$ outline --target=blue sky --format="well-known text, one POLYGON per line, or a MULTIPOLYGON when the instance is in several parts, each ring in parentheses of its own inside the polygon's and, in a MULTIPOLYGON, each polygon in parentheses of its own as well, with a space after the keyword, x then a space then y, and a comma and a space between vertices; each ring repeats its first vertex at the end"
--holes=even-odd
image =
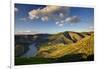
POLYGON ((61 6, 56 6, 52 5, 54 6, 43 5, 23 4, 15 4, 15 10, 14 8, 15 12, 14 10, 15 16, 15 33, 21 32, 25 32, 40 33, 55 33, 67 31, 76 31, 80 32, 93 31, 94 27, 94 9, 92 8, 75 7, 61 6))

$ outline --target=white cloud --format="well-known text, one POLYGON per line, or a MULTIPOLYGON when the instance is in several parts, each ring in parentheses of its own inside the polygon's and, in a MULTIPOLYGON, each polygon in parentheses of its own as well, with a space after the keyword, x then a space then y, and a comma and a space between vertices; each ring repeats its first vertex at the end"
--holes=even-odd
POLYGON ((60 28, 61 27, 66 24, 69 23, 71 25, 74 23, 78 23, 80 20, 78 16, 70 16, 65 19, 60 20, 56 22, 56 26, 57 24, 60 28))
POLYGON ((48 21, 50 19, 46 16, 40 18, 42 19, 40 20, 44 21, 48 21))
POLYGON ((37 31, 27 30, 19 30, 21 31, 16 31, 15 34, 18 34, 20 35, 23 34, 21 35, 26 34, 24 35, 34 34, 41 33, 37 31))
POLYGON ((38 9, 34 9, 28 12, 29 17, 28 18, 32 20, 36 19, 40 19, 42 21, 48 21, 49 20, 54 21, 55 24, 61 27, 67 23, 71 23, 69 24, 74 23, 80 22, 78 21, 80 20, 78 16, 70 16, 70 8, 69 7, 55 6, 47 6, 41 9, 39 7, 38 9))
POLYGON ((15 12, 19 11, 18 8, 15 7, 14 10, 15 12))
POLYGON ((72 16, 67 18, 66 17, 65 22, 76 23, 80 21, 78 16, 72 16))
POLYGON ((66 21, 62 20, 61 19, 60 23, 64 23, 66 21))
POLYGON ((20 20, 25 21, 28 19, 26 18, 20 18, 20 20))
POLYGON ((59 24, 58 20, 56 23, 57 24, 59 24))
POLYGON ((49 14, 59 10, 61 7, 59 6, 48 6, 44 8, 41 10, 42 15, 43 14, 49 14))
POLYGON ((71 19, 71 17, 69 17, 65 19, 65 22, 69 22, 71 19))
POLYGON ((39 19, 39 16, 33 15, 30 14, 28 18, 32 20, 35 19, 39 19))
POLYGON ((66 15, 68 15, 67 11, 69 10, 68 7, 54 6, 50 6, 52 5, 48 6, 47 6, 41 9, 40 8, 38 9, 34 9, 28 12, 29 18, 29 19, 33 19, 31 20, 35 19, 39 19, 39 17, 42 21, 47 21, 49 19, 55 20, 56 22, 56 18, 58 20, 62 18, 66 15), (48 16, 45 18, 43 17, 48 16), (66 14, 63 13, 67 12, 66 13, 66 14), (55 14, 56 12, 56 16, 55 14), (47 17, 48 17, 48 18, 47 19, 47 17), (46 19, 47 20, 45 20, 45 19, 46 19))
POLYGON ((59 27, 61 27, 65 24, 58 24, 59 27))
POLYGON ((89 29, 93 30, 94 28, 94 26, 90 26, 89 29))
POLYGON ((34 9, 29 12, 29 15, 34 15, 45 14, 49 14, 54 12, 60 9, 62 7, 56 6, 47 6, 42 9, 40 9, 34 10, 34 9))
POLYGON ((54 6, 47 6, 42 9, 36 9, 38 10, 34 9, 30 11, 29 11, 28 15, 29 13, 29 18, 32 19, 36 19, 34 18, 40 17, 51 14, 56 11, 60 9, 62 7, 54 6))
POLYGON ((62 19, 64 16, 64 14, 63 13, 59 13, 59 15, 62 19))

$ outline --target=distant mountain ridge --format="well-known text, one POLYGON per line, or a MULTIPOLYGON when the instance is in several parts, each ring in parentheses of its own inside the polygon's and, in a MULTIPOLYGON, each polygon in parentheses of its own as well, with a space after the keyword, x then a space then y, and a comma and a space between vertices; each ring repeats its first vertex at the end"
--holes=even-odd
POLYGON ((21 39, 21 38, 27 40, 34 40, 38 39, 36 40, 41 39, 47 38, 49 40, 55 40, 59 38, 60 39, 61 38, 62 39, 66 38, 72 41, 73 42, 74 42, 81 39, 81 38, 85 38, 83 37, 88 36, 92 33, 95 33, 93 32, 81 32, 81 33, 69 31, 64 31, 66 32, 63 32, 55 34, 39 33, 40 34, 15 34, 15 40, 21 39), (17 38, 18 36, 18 39, 17 38))

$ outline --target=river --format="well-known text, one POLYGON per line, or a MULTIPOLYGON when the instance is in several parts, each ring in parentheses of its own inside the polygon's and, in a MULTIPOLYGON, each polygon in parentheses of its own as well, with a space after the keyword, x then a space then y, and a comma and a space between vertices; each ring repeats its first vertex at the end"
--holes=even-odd
POLYGON ((27 57, 28 58, 36 56, 37 52, 37 49, 35 45, 37 44, 34 43, 29 46, 29 50, 23 55, 20 57, 27 57))

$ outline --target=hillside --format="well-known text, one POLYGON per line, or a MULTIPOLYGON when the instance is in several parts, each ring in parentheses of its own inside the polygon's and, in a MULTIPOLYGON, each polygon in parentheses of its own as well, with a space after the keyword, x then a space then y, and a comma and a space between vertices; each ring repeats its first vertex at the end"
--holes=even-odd
POLYGON ((90 36, 86 36, 88 37, 84 38, 81 40, 75 43, 70 44, 68 45, 58 44, 50 46, 41 47, 39 50, 38 55, 39 57, 50 58, 56 58, 61 57, 66 55, 75 54, 82 54, 80 53, 85 54, 85 58, 86 57, 93 54, 94 46, 94 42, 93 44, 94 39, 93 34, 90 36))
POLYGON ((94 32, 82 32, 78 33, 80 32, 64 31, 66 32, 62 32, 55 34, 42 34, 26 35, 15 35, 15 61, 16 59, 15 63, 16 65, 31 64, 36 64, 49 63, 66 62, 84 61, 93 61, 94 59, 94 32), (35 49, 30 49, 30 48, 34 48, 35 49), (33 45, 34 47, 30 47, 33 45), (32 50, 35 50, 35 52, 33 51, 32 50), (28 54, 30 56, 27 56, 28 54), (27 55, 25 55, 26 53, 27 55), (35 43, 35 46, 34 45, 35 43), (31 54, 30 52, 31 51, 31 54))

